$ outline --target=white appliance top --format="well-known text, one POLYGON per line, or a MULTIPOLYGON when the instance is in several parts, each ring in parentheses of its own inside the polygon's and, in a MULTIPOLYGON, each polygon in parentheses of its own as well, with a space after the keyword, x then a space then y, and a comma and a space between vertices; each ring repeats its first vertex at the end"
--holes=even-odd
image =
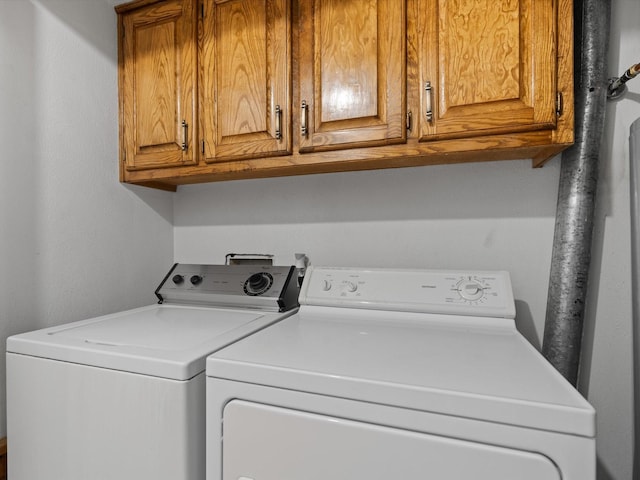
POLYGON ((7 352, 26 355, 178 380, 188 380, 205 370, 205 356, 272 323, 296 311, 283 313, 213 307, 201 307, 164 304, 144 307, 13 336, 7 339, 7 352))
POLYGON ((309 268, 300 297, 301 308, 298 313, 210 356, 207 361, 208 376, 469 418, 591 437, 595 436, 595 412, 589 404, 517 331, 513 320, 515 312, 509 276, 506 272, 450 272, 403 270, 372 270, 309 268))

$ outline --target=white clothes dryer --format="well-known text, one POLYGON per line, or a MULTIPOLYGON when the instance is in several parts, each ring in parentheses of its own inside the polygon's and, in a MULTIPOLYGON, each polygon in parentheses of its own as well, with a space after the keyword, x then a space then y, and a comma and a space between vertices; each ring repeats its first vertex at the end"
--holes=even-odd
POLYGON ((478 272, 325 268, 309 268, 303 284, 298 313, 207 357, 207 480, 377 480, 425 478, 448 480, 595 480, 595 412, 589 403, 564 379, 516 329, 514 300, 507 272, 478 272))
POLYGON ((261 267, 175 264, 156 292, 162 303, 10 337, 7 342, 7 395, 9 454, 9 478, 17 480, 203 480, 205 476, 205 360, 207 355, 295 312, 299 290, 294 267, 261 267))

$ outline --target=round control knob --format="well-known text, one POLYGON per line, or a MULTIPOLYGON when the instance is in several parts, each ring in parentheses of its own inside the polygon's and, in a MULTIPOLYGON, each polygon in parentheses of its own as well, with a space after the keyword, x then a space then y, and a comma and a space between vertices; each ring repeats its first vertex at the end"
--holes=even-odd
POLYGON ((471 301, 479 299, 483 297, 485 288, 482 284, 477 281, 473 280, 468 280, 466 281, 461 281, 458 285, 458 291, 460 295, 463 299, 471 301))
POLYGON ((260 273, 256 273, 250 276, 245 282, 244 287, 244 291, 247 295, 256 296, 260 295, 266 292, 271 286, 273 282, 273 278, 272 275, 266 272, 262 272, 260 273))
POLYGON ((184 279, 183 275, 177 274, 173 276, 172 280, 174 284, 179 285, 183 283, 184 279))
POLYGON ((248 280, 251 289, 256 291, 262 289, 269 284, 269 279, 266 275, 260 274, 253 274, 248 280))
POLYGON ((192 275, 190 279, 191 284, 195 285, 199 285, 202 282, 203 278, 202 276, 198 275, 192 275))
POLYGON ((351 281, 345 281, 344 284, 344 290, 351 293, 355 292, 357 289, 358 288, 356 283, 351 281))

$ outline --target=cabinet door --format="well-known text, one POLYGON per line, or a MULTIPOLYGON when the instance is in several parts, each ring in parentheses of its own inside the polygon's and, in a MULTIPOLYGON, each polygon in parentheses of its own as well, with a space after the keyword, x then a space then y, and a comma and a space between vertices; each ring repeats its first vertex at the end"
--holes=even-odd
POLYGON ((421 140, 430 140, 554 128, 556 120, 556 41, 554 0, 427 0, 419 2, 424 29, 419 54, 421 58, 421 140))
POLYGON ((300 152, 309 151, 379 145, 404 142, 406 138, 405 118, 406 104, 406 17, 405 0, 304 0, 299 2, 299 46, 300 128, 300 152))
POLYGON ((202 124, 205 160, 210 161, 291 154, 291 133, 290 66, 291 62, 290 9, 288 0, 204 0, 203 36, 201 45, 202 59, 202 124))
POLYGON ((122 15, 121 73, 122 133, 125 167, 129 170, 178 166, 194 163, 193 140, 195 121, 195 84, 197 76, 195 39, 196 29, 194 4, 192 0, 170 0, 126 13, 122 15))

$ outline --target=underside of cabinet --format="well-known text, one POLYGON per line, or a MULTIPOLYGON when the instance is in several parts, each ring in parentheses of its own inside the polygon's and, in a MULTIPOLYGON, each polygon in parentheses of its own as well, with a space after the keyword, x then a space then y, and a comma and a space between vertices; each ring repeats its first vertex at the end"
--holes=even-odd
POLYGON ((167 169, 148 171, 124 172, 124 181, 152 187, 173 190, 179 185, 231 180, 366 170, 477 162, 505 160, 532 159, 532 167, 539 167, 573 143, 549 145, 549 137, 554 136, 552 131, 539 131, 529 133, 482 137, 422 143, 410 138, 406 145, 343 150, 305 154, 295 153, 289 156, 260 158, 188 167, 183 168, 188 171, 167 169))

